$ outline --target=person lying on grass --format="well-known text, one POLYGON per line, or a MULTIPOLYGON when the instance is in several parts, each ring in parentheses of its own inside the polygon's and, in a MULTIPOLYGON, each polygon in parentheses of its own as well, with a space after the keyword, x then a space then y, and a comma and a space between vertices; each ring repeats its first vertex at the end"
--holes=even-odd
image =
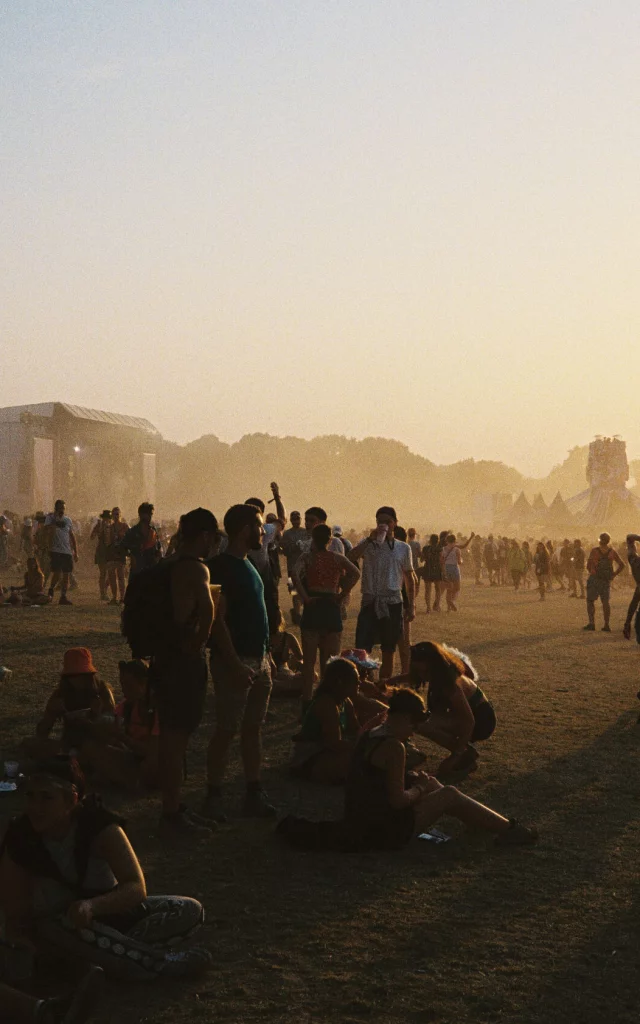
POLYGON ((72 648, 65 652, 60 680, 48 699, 43 715, 36 727, 35 736, 22 742, 22 752, 30 757, 46 757, 74 749, 79 752, 84 764, 83 749, 88 742, 106 742, 109 737, 113 736, 115 708, 114 696, 110 686, 99 678, 90 651, 86 648, 72 648), (52 738, 51 734, 58 723, 63 724, 60 738, 52 738))
POLYGON ((450 786, 441 784, 437 779, 423 772, 411 773, 409 786, 405 783, 406 769, 405 744, 427 719, 428 713, 421 696, 410 688, 398 688, 390 696, 386 723, 363 733, 354 750, 345 790, 345 824, 364 847, 393 849, 403 847, 416 832, 421 832, 433 825, 444 815, 455 817, 469 826, 494 833, 499 845, 531 844, 537 842, 537 832, 501 815, 450 786))
POLYGON ((442 644, 427 641, 412 645, 410 671, 406 676, 395 677, 392 683, 408 682, 417 689, 427 688, 426 700, 429 716, 416 732, 449 751, 450 755, 439 765, 436 774, 444 777, 463 772, 467 774, 476 769, 479 755, 473 744, 488 739, 494 732, 497 722, 494 709, 477 682, 478 675, 468 657, 442 644))
POLYGON ((52 951, 73 961, 89 961, 117 978, 134 981, 152 981, 159 977, 187 978, 199 975, 211 961, 206 950, 191 948, 178 953, 165 950, 190 935, 201 924, 204 913, 201 904, 192 898, 168 896, 148 897, 143 871, 118 818, 106 809, 96 797, 86 797, 84 777, 76 759, 61 755, 37 763, 26 781, 26 813, 11 820, 0 848, 0 908, 4 912, 6 940, 31 950, 52 951))

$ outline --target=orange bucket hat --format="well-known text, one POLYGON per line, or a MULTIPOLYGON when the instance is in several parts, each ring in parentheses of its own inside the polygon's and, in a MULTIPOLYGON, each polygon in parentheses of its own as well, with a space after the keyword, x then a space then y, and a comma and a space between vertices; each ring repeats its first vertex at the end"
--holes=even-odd
POLYGON ((97 671, 92 660, 92 655, 89 649, 82 647, 68 649, 64 654, 63 663, 62 675, 96 674, 97 671))

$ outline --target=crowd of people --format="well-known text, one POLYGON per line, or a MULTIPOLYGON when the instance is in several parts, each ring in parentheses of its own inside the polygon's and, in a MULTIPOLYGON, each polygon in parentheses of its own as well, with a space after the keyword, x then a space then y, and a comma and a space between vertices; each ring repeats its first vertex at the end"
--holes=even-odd
MULTIPOLYGON (((131 527, 116 508, 105 510, 83 530, 98 568, 98 598, 121 606, 123 635, 131 654, 119 662, 120 697, 103 680, 89 648, 70 647, 31 736, 16 738, 16 755, 25 774, 26 813, 10 822, 1 844, 0 903, 5 915, 5 940, 0 946, 0 995, 16 1020, 85 1020, 104 972, 133 980, 193 976, 207 968, 211 955, 197 946, 175 947, 197 929, 205 913, 199 902, 186 896, 148 896, 143 871, 119 818, 105 808, 96 793, 106 784, 124 787, 131 795, 158 790, 161 807, 157 832, 165 841, 205 841, 232 813, 225 784, 231 747, 238 738, 245 785, 241 815, 273 821, 279 814, 261 784, 262 732, 274 687, 299 696, 299 723, 286 771, 301 784, 344 786, 344 815, 339 821, 317 822, 286 816, 278 823, 278 836, 297 848, 399 849, 446 814, 492 835, 501 846, 535 843, 537 831, 472 799, 457 787, 478 766, 481 745, 498 727, 495 711, 467 654, 432 640, 414 642, 411 634, 421 585, 427 612, 458 611, 463 565, 471 565, 476 586, 536 588, 542 601, 555 586, 587 601, 588 630, 595 629, 595 601, 601 600, 605 630, 610 630, 610 586, 626 566, 605 533, 587 556, 581 540, 561 544, 435 532, 424 545, 413 528, 404 531, 391 504, 375 511, 375 527, 363 536, 344 536, 319 505, 288 516, 276 483, 271 484, 273 513, 258 496, 227 509, 222 528, 210 510, 194 508, 167 532, 155 524, 153 505, 143 502, 131 527), (15 969, 44 945, 93 967, 66 1001, 39 1000, 11 987, 15 969), (190 741, 203 719, 209 676, 212 680, 215 722, 208 744, 205 788, 197 810, 182 801, 184 767, 190 741), (342 634, 352 591, 360 585, 354 648, 343 647, 342 634), (426 752, 413 741, 417 735, 445 752, 433 773, 425 770, 426 752), (280 599, 289 592, 291 624, 300 628, 300 641, 287 627, 280 599), (281 554, 286 564, 288 588, 281 587, 281 554)), ((2 593, 7 604, 68 603, 80 550, 79 530, 60 499, 51 514, 34 516, 18 543, 25 566, 25 585, 2 593)), ((624 625, 628 636, 640 596, 639 536, 628 536, 626 554, 637 586, 624 625)))

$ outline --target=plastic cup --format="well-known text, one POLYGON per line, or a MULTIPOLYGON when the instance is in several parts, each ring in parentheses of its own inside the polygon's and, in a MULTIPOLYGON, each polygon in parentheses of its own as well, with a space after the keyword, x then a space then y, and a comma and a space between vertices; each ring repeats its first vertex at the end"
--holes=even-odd
POLYGON ((17 779, 19 772, 19 762, 14 760, 5 760, 4 763, 4 771, 6 779, 17 779))

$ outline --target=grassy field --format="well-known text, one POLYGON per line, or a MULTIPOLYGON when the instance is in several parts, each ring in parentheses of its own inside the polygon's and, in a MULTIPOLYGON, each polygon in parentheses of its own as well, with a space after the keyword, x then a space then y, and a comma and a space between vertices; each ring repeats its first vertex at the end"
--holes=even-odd
MULTIPOLYGON (((541 842, 533 849, 496 850, 484 836, 464 834, 454 821, 442 823, 455 840, 440 849, 415 841, 404 853, 355 855, 294 853, 275 842, 272 825, 236 821, 198 845, 167 848, 155 838, 157 799, 130 802, 111 792, 108 799, 130 819, 129 831, 146 870, 150 891, 193 895, 203 900, 209 917, 199 939, 214 953, 214 968, 199 984, 110 987, 97 1021, 361 1022, 577 1024, 638 1021, 640 925, 638 858, 640 831, 638 688, 640 652, 620 634, 629 591, 614 593, 613 634, 583 634, 584 604, 557 592, 541 605, 536 594, 464 586, 458 615, 418 615, 413 638, 447 640, 471 654, 500 718, 495 737, 482 747, 479 771, 463 788, 500 811, 539 826, 541 842)), ((0 685, 0 745, 7 752, 16 738, 29 733, 58 672, 63 651, 70 645, 89 645, 103 677, 115 681, 117 660, 128 654, 120 639, 117 610, 96 604, 94 582, 86 581, 72 608, 0 610, 0 661, 15 670, 12 680, 0 685)), ((297 709, 291 702, 274 700, 265 736, 265 786, 280 811, 320 817, 339 814, 340 793, 290 782, 285 769, 297 709)), ((192 746, 187 797, 195 804, 202 793, 204 749, 212 725, 211 708, 192 746)), ((230 795, 237 805, 243 788, 236 759, 230 772, 230 795)), ((429 746, 430 765, 437 764, 442 752, 429 746)), ((354 621, 350 616, 344 641, 352 641, 354 621)), ((11 810, 5 796, 0 815, 11 810)))

